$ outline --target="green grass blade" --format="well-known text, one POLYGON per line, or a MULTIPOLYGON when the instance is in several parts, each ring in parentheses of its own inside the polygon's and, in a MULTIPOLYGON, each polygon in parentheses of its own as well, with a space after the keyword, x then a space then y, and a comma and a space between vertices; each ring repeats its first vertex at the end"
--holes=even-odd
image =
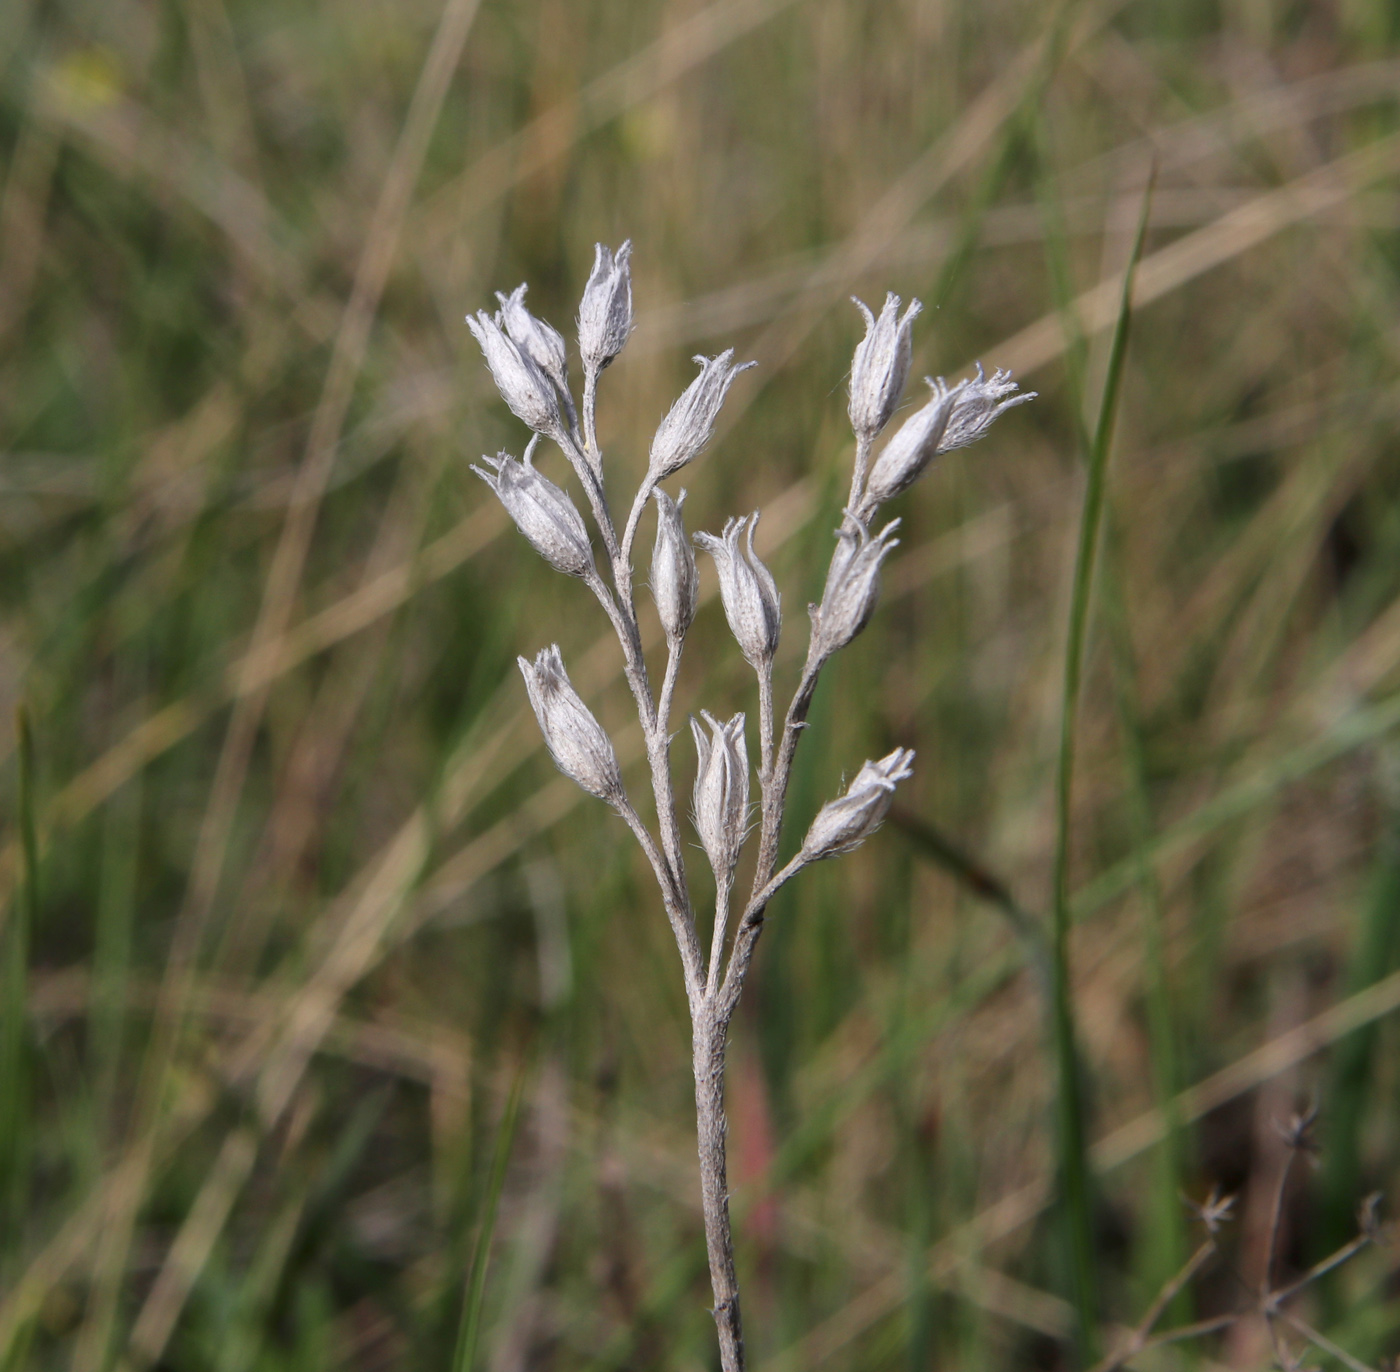
POLYGON ((20 833, 21 877, 19 894, 6 931, 4 962, 4 1003, 0 1010, 0 1198, 11 1221, 5 1228, 16 1236, 25 1201, 25 1178, 29 1149, 29 1108, 27 1010, 29 950, 39 905, 34 787, 34 753, 32 732, 27 707, 20 705, 16 717, 18 744, 18 812, 20 833))
POLYGON ((1126 269, 1087 475, 1072 592, 1061 711, 1059 763, 1057 772, 1052 941, 1052 1000, 1058 1077, 1056 1118, 1060 1157, 1065 1254, 1075 1315, 1079 1359, 1092 1362, 1097 1326, 1096 1287, 1083 1087, 1078 1062, 1069 963, 1071 912, 1068 878, 1077 711, 1095 567, 1104 502, 1106 472, 1128 344, 1133 280, 1145 241, 1151 190, 1150 183, 1144 200, 1132 253, 1126 269))
MULTIPOLYGON (((1137 690, 1137 662, 1121 576, 1123 564, 1121 530, 1110 511, 1106 533, 1105 565, 1102 580, 1104 612, 1113 653, 1114 696, 1123 746, 1127 789, 1129 835, 1143 911, 1143 944, 1148 1034, 1155 1100, 1166 1122, 1166 1137, 1158 1155, 1148 1214, 1145 1274, 1148 1290, 1160 1290, 1188 1258, 1188 1234, 1180 1196, 1185 1188, 1188 1143, 1176 1093, 1182 1088, 1177 1031, 1167 970, 1164 902, 1157 871, 1148 854, 1154 825, 1137 690)), ((1189 1301, 1184 1293, 1171 1306, 1174 1315, 1188 1319, 1189 1301)))
POLYGON ((518 1070, 496 1138, 482 1216, 473 1254, 466 1298, 453 1363, 453 1372, 470 1372, 475 1363, 488 1263, 498 1205, 511 1152, 524 1087, 529 1070, 528 1061, 518 1070))
MULTIPOLYGON (((1322 1114, 1325 1131, 1321 1182, 1322 1212, 1317 1244, 1318 1256, 1340 1246, 1355 1234, 1357 1204, 1363 1192, 1361 1134, 1371 1096, 1379 1027, 1372 1022, 1338 1042, 1330 1066, 1322 1114)), ((1380 980, 1394 968, 1400 949, 1400 934, 1394 914, 1400 903, 1400 813, 1393 809, 1378 851, 1363 919, 1347 971, 1344 995, 1351 996, 1380 980)))

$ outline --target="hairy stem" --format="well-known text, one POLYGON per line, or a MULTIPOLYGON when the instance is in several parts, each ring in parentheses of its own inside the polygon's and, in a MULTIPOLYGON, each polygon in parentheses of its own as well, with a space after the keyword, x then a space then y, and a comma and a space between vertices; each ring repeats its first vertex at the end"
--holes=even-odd
POLYGON ((668 643, 668 655, 660 698, 653 721, 647 732, 647 749, 662 845, 682 907, 684 918, 693 935, 694 920, 685 873, 682 844, 669 764, 669 718, 683 644, 677 640, 668 643))
POLYGON ((847 509, 853 514, 859 509, 863 498, 871 447, 871 438, 864 435, 857 435, 857 440, 852 481, 847 509))
POLYGON ((583 414, 584 427, 583 434, 585 449, 589 462, 601 481, 602 461, 596 433, 596 403, 598 372, 590 368, 585 368, 583 414))
POLYGON ((711 951, 707 977, 706 993, 707 999, 712 1001, 720 984, 725 936, 727 928, 729 907, 733 884, 732 873, 720 880, 717 873, 714 919, 711 941, 711 951))
POLYGON ((768 774, 764 777, 759 854, 750 901, 736 930, 728 967, 718 994, 726 1022, 738 1001, 762 926, 767 903, 783 883, 804 865, 800 854, 775 877, 783 811, 797 743, 805 723, 820 670, 821 664, 810 656, 786 716, 781 744, 768 774))
POLYGON ((591 442, 587 449, 580 448, 570 435, 564 434, 560 445, 579 479, 584 491, 604 545, 615 580, 620 560, 620 550, 615 529, 608 506, 600 467, 595 467, 589 454, 596 451, 591 442))
POLYGON ((630 576, 632 550, 642 514, 656 484, 649 475, 643 479, 635 496, 625 529, 621 546, 621 559, 630 576))
POLYGON ((772 669, 771 660, 766 662, 757 671, 760 707, 760 779, 767 788, 773 763, 774 712, 772 669))
POLYGON ((696 1093, 697 1131, 703 1210, 710 1273, 715 1303, 713 1312, 718 1334, 723 1372, 743 1372, 745 1365, 739 1292, 735 1267, 726 1170, 726 1143, 727 1123, 724 1110, 725 1043, 728 1017, 717 1015, 715 1003, 710 999, 693 1022, 693 1063, 696 1093))
POLYGON ((659 847, 631 805, 625 800, 616 807, 636 837, 651 865, 663 895, 663 901, 682 960, 688 998, 691 1003, 693 1017, 704 991, 704 978, 693 920, 689 915, 689 901, 683 887, 679 888, 659 847))

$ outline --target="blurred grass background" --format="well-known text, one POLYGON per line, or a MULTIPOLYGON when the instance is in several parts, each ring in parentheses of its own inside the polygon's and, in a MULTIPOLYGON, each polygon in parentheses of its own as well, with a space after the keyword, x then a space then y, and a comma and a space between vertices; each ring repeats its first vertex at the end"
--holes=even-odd
MULTIPOLYGON (((906 496, 880 616, 820 688, 789 811, 797 835, 845 772, 901 743, 920 755, 901 818, 856 855, 805 874, 776 904, 731 1050, 731 1159, 752 1365, 768 1371, 1064 1366, 1070 1294, 1052 1219, 1054 1070, 1038 988, 1003 910, 936 856, 951 839, 1040 920, 1051 910, 1057 727, 1083 462, 1144 183, 1158 169, 1113 454, 1080 717, 1071 859, 1074 1001, 1087 1070, 1098 1296, 1105 1335, 1138 1317, 1191 1242, 1179 1193, 1238 1192, 1229 1261, 1257 1285, 1283 1145, 1272 1125, 1306 1099, 1321 1104, 1321 1165, 1288 1195, 1283 1267, 1294 1272, 1353 1233, 1356 1202, 1400 1174, 1400 748, 1400 138, 1400 13, 1380 0, 1087 0, 1062 6, 942 0, 340 0, 336 5, 226 0, 13 0, 0 11, 0 705, 29 724, 0 740, 4 999, 0 1030, 0 1358, 8 1369, 446 1368, 453 1360, 473 1252, 490 1252, 475 1338, 482 1368, 700 1368, 714 1364, 693 1144, 688 1024, 671 937, 624 829, 548 765, 513 662, 552 640, 635 766, 638 741, 605 624, 516 537, 466 462, 524 437, 493 392, 461 317, 526 279, 533 310, 566 329, 598 241, 634 240, 638 331, 603 385, 600 424, 615 489, 640 477, 650 432, 704 350, 752 356, 710 455, 687 475, 691 528, 762 506, 761 548, 786 592, 790 678, 849 475, 844 376, 860 323, 846 296, 919 295, 918 371, 1007 366, 1042 394, 906 496), (492 1161, 514 1082, 524 1087, 497 1206, 492 1161)), ((1376 1249, 1312 1295, 1309 1317, 1367 1362, 1400 1348, 1396 1253, 1376 1249)), ((752 682, 711 603, 693 631, 680 708, 752 709, 752 682)), ((1269 1347, 1251 1326, 1202 1350, 1216 1364, 1263 1366, 1269 1347)), ((1216 1314, 1235 1290, 1217 1271, 1172 1316, 1216 1314)))

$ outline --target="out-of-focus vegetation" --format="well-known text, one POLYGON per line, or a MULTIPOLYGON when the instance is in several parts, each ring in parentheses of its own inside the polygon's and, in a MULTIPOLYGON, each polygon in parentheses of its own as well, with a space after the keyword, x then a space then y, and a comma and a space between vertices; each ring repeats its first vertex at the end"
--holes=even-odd
MULTIPOLYGON (((634 240, 639 329, 603 386, 600 428, 623 490, 641 474, 651 428, 692 373, 688 355, 733 345, 760 363, 731 393, 721 438, 688 479, 692 528, 762 506, 762 550, 786 591, 790 673, 838 516, 850 454, 842 378, 861 328, 846 296, 920 295, 917 367, 954 376, 980 357, 1042 393, 909 495, 879 617, 821 686, 789 813, 794 833, 866 755, 917 748, 904 814, 854 857, 807 873, 776 902, 731 1051, 732 1163, 752 1365, 765 1371, 1059 1366, 1074 1319, 1053 1212, 1055 1076, 1039 989, 1006 910, 1049 918, 1061 682, 1085 449, 1145 180, 1157 175, 1113 450, 1079 721, 1071 853, 1073 998, 1085 1067, 1101 1329, 1134 1323, 1193 1242, 1178 1193, 1238 1192, 1225 1258, 1168 1311, 1168 1323, 1212 1315, 1261 1279, 1284 1143, 1272 1127, 1305 1098, 1320 1103, 1320 1166, 1287 1193, 1280 1249, 1285 1276, 1351 1236, 1361 1195, 1400 1182, 1400 311, 1400 18, 1382 2, 812 0, 13 1, 0 9, 0 704, 28 712, 33 765, 4 731, 0 1064, 0 1360, 7 1369, 443 1369, 453 1364, 475 1254, 490 1254, 472 1334, 482 1368, 706 1368, 714 1355, 693 1149, 688 1026, 671 936, 623 826, 548 765, 513 662, 553 640, 625 751, 627 702, 607 626, 519 540, 466 462, 524 438, 493 392, 461 317, 526 279, 535 311, 566 327, 598 241, 634 240), (514 1082, 524 1087, 497 1205, 492 1160, 514 1082)), ((1397 1351, 1396 1252, 1379 1247, 1314 1289, 1300 1312, 1367 1363, 1397 1351)), ((752 684, 712 599, 694 630, 679 706, 748 709, 752 684)), ((1203 1346, 1216 1362, 1259 1367, 1272 1353, 1249 1324, 1203 1346)))

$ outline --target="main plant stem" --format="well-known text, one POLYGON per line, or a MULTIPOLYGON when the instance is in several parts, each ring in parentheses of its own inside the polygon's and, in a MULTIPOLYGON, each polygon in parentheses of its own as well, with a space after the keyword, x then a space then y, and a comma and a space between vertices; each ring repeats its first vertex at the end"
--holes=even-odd
POLYGON ((715 1303, 713 1311, 719 1340, 723 1372, 743 1372, 745 1364, 739 1291, 735 1266, 727 1180, 726 1153, 727 1122, 724 1109, 725 1052, 728 1016, 721 1013, 715 997, 709 997, 697 1008, 693 1020, 693 1059, 702 1204, 711 1280, 715 1303))

